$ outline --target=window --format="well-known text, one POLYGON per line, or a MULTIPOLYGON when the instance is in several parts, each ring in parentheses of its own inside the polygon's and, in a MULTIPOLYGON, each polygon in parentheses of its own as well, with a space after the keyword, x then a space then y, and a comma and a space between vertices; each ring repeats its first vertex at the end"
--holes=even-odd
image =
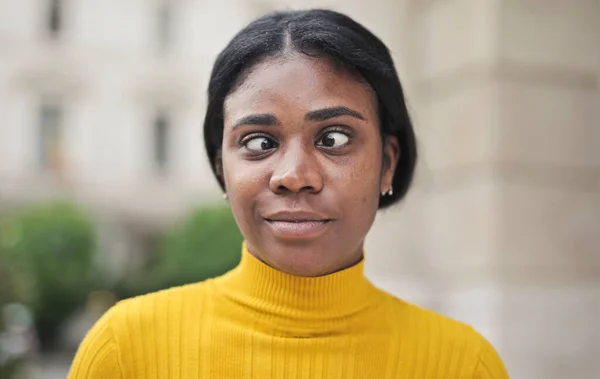
POLYGON ((61 0, 50 0, 48 5, 47 26, 47 31, 51 38, 55 39, 59 37, 62 28, 63 18, 62 20, 63 12, 63 4, 61 0))
POLYGON ((39 159, 39 165, 41 170, 55 173, 59 173, 62 169, 63 161, 62 131, 63 111, 61 107, 56 103, 43 103, 39 110, 39 147, 38 151, 39 159))
POLYGON ((168 51, 172 42, 173 14, 173 7, 170 0, 159 0, 158 5, 156 17, 157 27, 157 42, 158 48, 160 52, 164 52, 168 51))
POLYGON ((155 117, 153 125, 153 159, 154 171, 158 174, 165 174, 168 168, 169 158, 170 153, 169 148, 170 122, 167 116, 164 112, 159 112, 159 114, 155 117))

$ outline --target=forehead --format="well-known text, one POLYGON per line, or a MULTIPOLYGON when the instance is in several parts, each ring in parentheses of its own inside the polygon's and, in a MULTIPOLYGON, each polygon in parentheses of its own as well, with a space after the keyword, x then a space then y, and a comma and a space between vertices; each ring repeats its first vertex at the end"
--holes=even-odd
POLYGON ((227 98, 224 105, 225 118, 230 119, 245 115, 249 112, 276 112, 284 106, 288 112, 292 109, 304 112, 331 106, 347 106, 360 112, 369 118, 376 116, 376 95, 369 85, 356 74, 347 71, 335 66, 329 59, 310 57, 298 53, 291 56, 269 58, 256 65, 245 77, 233 92, 227 98))

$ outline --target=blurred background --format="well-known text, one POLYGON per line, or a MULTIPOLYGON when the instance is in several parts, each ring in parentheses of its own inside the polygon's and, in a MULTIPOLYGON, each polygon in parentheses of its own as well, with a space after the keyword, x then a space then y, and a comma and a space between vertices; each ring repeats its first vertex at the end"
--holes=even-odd
POLYGON ((293 8, 324 7, 348 13, 383 39, 392 51, 416 127, 421 155, 415 184, 403 204, 381 213, 367 241, 367 275, 379 286, 404 299, 472 324, 496 345, 514 379, 600 378, 600 27, 600 1, 594 0, 302 0, 0 0, 0 378, 64 378, 79 342, 96 319, 119 299, 217 275, 238 263, 241 237, 208 167, 201 135, 208 77, 215 56, 243 25, 268 11, 293 8))

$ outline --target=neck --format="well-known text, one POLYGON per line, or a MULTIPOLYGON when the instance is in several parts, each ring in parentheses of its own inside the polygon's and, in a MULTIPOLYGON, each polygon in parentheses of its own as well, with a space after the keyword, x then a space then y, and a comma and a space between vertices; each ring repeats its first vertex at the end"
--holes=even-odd
POLYGON ((350 254, 336 266, 329 269, 322 270, 316 274, 312 273, 305 273, 300 270, 297 271, 281 269, 267 259, 263 258, 263 254, 261 254, 251 245, 247 241, 244 244, 244 250, 246 251, 257 260, 275 270, 286 273, 293 276, 300 277, 317 277, 329 275, 349 268, 359 264, 363 261, 364 257, 363 250, 363 243, 361 243, 357 250, 350 254))
POLYGON ((251 254, 244 244, 241 262, 239 266, 215 282, 224 300, 240 309, 234 317, 252 317, 258 327, 280 334, 309 335, 325 330, 330 334, 350 328, 353 317, 358 317, 381 298, 381 294, 368 280, 364 275, 364 263, 362 259, 354 265, 331 274, 315 277, 304 277, 292 275, 278 270, 264 263, 251 254))

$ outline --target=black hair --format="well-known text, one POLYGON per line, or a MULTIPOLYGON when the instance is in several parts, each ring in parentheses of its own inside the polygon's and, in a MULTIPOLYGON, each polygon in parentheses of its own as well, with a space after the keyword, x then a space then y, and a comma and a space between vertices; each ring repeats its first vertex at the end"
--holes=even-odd
POLYGON ((392 181, 393 195, 380 196, 378 208, 384 208, 397 202, 404 197, 412 182, 416 161, 416 142, 413 128, 405 102, 403 91, 392 58, 386 45, 368 30, 348 16, 329 10, 313 9, 315 10, 277 12, 266 15, 252 22, 238 33, 218 56, 212 70, 208 88, 208 105, 204 123, 204 135, 206 151, 213 171, 222 189, 226 190, 220 165, 220 154, 222 146, 224 125, 223 110, 224 101, 248 70, 263 59, 290 50, 313 56, 321 54, 327 56, 343 66, 351 68, 360 74, 376 93, 379 105, 379 119, 382 138, 389 136, 397 137, 400 148, 400 156, 392 181))

